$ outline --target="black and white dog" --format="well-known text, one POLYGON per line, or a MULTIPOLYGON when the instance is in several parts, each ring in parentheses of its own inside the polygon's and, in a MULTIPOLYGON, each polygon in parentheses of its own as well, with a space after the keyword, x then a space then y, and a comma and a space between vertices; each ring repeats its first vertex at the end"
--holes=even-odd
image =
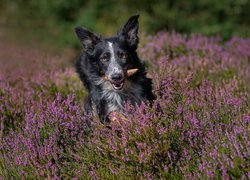
POLYGON ((123 112, 125 103, 129 102, 135 105, 143 101, 153 101, 155 97, 152 92, 152 80, 146 77, 147 72, 144 65, 139 59, 136 51, 139 40, 137 33, 138 33, 138 19, 139 15, 130 17, 126 24, 123 27, 115 36, 108 38, 104 38, 81 27, 75 28, 75 31, 84 48, 82 53, 76 64, 76 68, 81 80, 89 93, 84 106, 86 111, 91 112, 93 105, 96 107, 99 117, 102 122, 110 122, 108 117, 111 112, 123 112), (127 72, 129 69, 135 69, 137 70, 133 75, 129 76, 127 72))

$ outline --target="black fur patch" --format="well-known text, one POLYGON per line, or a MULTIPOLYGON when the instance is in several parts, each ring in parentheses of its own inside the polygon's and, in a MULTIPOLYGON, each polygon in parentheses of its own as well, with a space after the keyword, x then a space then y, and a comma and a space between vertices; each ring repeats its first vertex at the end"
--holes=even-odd
POLYGON ((146 71, 145 67, 139 59, 136 51, 139 40, 137 33, 138 33, 138 16, 132 16, 118 33, 117 35, 109 38, 103 38, 81 27, 77 27, 75 31, 84 48, 81 55, 77 61, 76 66, 77 71, 84 85, 87 89, 89 94, 85 102, 85 110, 92 113, 92 107, 95 106, 101 121, 104 122, 109 121, 108 118, 109 113, 113 111, 118 111, 122 112, 124 107, 124 103, 128 101, 135 105, 143 101, 151 101, 155 99, 155 97, 152 92, 152 80, 146 77, 146 71), (130 77, 126 77, 126 73, 128 69, 138 68, 138 71, 130 77), (111 81, 104 80, 103 77, 107 75, 110 79, 119 73, 119 80, 115 79, 111 81), (116 90, 113 85, 118 83, 123 89, 116 90))

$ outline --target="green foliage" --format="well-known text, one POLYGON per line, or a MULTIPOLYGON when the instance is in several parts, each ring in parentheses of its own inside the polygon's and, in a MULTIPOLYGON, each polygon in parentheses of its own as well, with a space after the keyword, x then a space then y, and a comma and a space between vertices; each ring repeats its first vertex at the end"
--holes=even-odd
POLYGON ((170 31, 174 30, 187 33, 198 32, 208 35, 215 35, 219 34, 223 39, 229 39, 232 35, 243 36, 249 36, 249 24, 250 20, 249 17, 250 1, 244 0, 235 1, 231 0, 223 0, 219 1, 215 0, 188 0, 184 1, 178 0, 160 0, 152 1, 146 0, 138 1, 126 0, 118 1, 110 0, 102 1, 94 0, 90 1, 74 0, 70 1, 62 0, 51 1, 47 0, 28 0, 24 2, 20 0, 15 0, 11 1, 3 0, 0 4, 0 20, 7 25, 13 25, 17 27, 24 26, 32 28, 37 27, 37 29, 44 29, 44 35, 53 34, 48 39, 52 38, 56 42, 73 45, 78 44, 73 32, 73 28, 77 25, 81 25, 104 35, 110 35, 117 31, 121 24, 125 22, 128 17, 134 14, 141 14, 140 25, 144 32, 153 33, 165 29, 170 31))

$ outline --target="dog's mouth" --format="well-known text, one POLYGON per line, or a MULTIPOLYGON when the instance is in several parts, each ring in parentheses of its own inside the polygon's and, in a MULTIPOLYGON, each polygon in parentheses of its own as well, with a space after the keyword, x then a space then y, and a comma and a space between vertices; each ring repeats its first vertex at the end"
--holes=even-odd
POLYGON ((114 83, 110 82, 114 90, 122 90, 124 85, 124 81, 120 83, 114 83))
MULTIPOLYGON (((118 82, 114 82, 110 81, 108 77, 106 75, 105 77, 104 75, 103 80, 108 81, 110 82, 114 90, 122 90, 124 86, 125 79, 122 81, 118 82)), ((139 69, 131 69, 127 70, 126 78, 127 77, 129 77, 136 73, 138 70, 139 69)))

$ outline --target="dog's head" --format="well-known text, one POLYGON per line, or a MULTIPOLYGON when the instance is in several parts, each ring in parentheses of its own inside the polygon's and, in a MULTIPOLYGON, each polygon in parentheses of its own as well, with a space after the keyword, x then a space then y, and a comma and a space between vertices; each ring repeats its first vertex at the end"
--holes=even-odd
POLYGON ((95 33, 91 32, 84 28, 80 27, 75 28, 75 31, 84 48, 84 52, 88 58, 89 64, 95 73, 96 73, 101 77, 105 77, 109 80, 112 85, 113 89, 118 91, 123 89, 124 82, 127 76, 127 70, 132 68, 136 68, 136 64, 139 64, 135 60, 137 56, 136 51, 139 40, 138 35, 138 19, 139 15, 137 15, 129 18, 127 22, 115 36, 108 38, 103 38, 95 33))

